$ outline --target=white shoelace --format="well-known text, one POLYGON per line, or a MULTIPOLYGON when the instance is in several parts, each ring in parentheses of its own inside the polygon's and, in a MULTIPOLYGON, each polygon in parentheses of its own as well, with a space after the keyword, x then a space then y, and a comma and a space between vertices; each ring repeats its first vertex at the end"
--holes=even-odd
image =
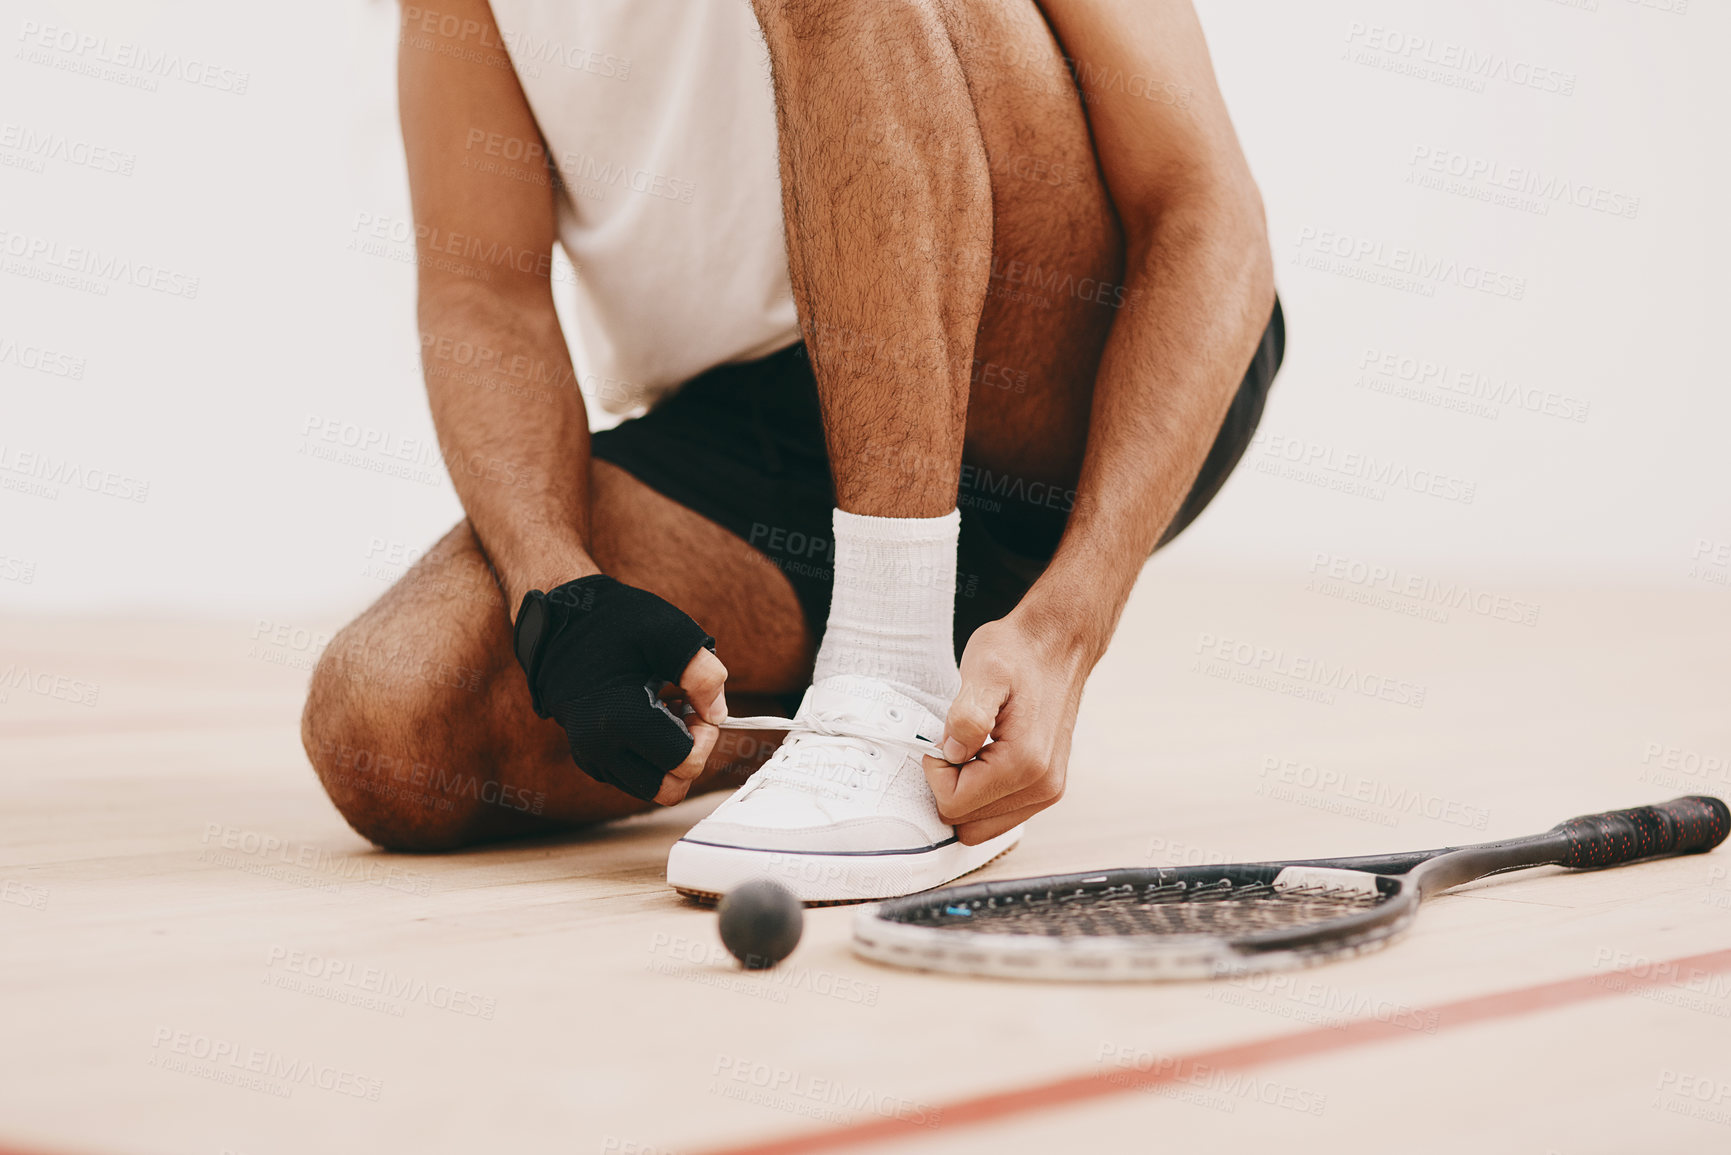
POLYGON ((730 717, 720 724, 721 729, 735 729, 784 731, 797 735, 807 734, 860 740, 898 746, 917 754, 944 759, 943 751, 935 742, 923 737, 907 738, 870 727, 856 720, 836 715, 805 714, 795 718, 766 716, 730 717))

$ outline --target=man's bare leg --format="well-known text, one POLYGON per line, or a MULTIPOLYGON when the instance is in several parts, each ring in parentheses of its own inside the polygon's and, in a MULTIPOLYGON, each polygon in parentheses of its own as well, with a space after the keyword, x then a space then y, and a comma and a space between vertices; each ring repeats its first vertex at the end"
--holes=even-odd
MULTIPOLYGON (((490 566, 465 521, 452 530, 374 605, 334 637, 314 674, 302 722, 303 745, 333 802, 357 831, 385 848, 435 851, 486 840, 548 831, 642 812, 653 807, 578 771, 560 726, 534 715, 525 679, 511 651, 511 622, 490 566)), ((717 654, 729 668, 732 708, 741 715, 780 712, 768 695, 796 690, 809 669, 813 645, 788 579, 745 542, 605 462, 595 462, 591 554, 608 574, 679 604, 717 638, 717 654)), ((780 735, 726 730, 691 793, 738 785, 775 748, 780 735)))
POLYGON ((1111 322, 1110 292, 1121 270, 1121 242, 1093 155, 1085 116, 1055 40, 1032 0, 945 0, 891 4, 757 0, 775 78, 789 256, 803 328, 811 346, 839 509, 835 515, 836 587, 816 674, 870 673, 942 714, 958 685, 948 617, 954 581, 956 494, 964 451, 992 472, 1069 489, 1082 461, 1093 375, 1111 322), (931 582, 908 582, 895 574, 933 574, 931 582))
POLYGON ((994 221, 991 275, 976 338, 964 456, 971 466, 1067 489, 1075 486, 1086 442, 1094 380, 1115 312, 1116 289, 1122 282, 1125 248, 1115 212, 1101 178, 1083 106, 1060 48, 1033 0, 969 0, 946 7, 953 42, 968 79, 969 92, 989 159, 994 221))
POLYGON ((1122 237, 1093 152, 1083 107, 1056 42, 1033 0, 972 0, 886 5, 819 6, 794 0, 760 0, 757 6, 777 77, 783 181, 795 291, 816 367, 840 507, 856 513, 904 517, 938 516, 952 508, 964 440, 969 461, 1028 479, 1073 484, 1086 437, 1090 389, 1113 314, 1111 291, 1123 275, 1122 237))
POLYGON ((808 0, 759 0, 756 7, 770 53, 776 89, 783 199, 793 290, 818 383, 839 506, 852 513, 871 516, 938 517, 954 509, 975 334, 985 293, 992 232, 992 209, 987 160, 965 78, 936 3, 813 3, 808 0))

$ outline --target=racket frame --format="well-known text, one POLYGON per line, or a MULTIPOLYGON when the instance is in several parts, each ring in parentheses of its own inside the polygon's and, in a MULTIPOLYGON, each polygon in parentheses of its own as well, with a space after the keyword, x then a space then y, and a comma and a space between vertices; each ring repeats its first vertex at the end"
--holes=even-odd
POLYGON ((1568 854, 1568 841, 1555 830, 1526 838, 1398 854, 1193 867, 1151 868, 1070 874, 945 888, 943 893, 951 906, 1043 891, 1053 894, 1082 892, 1112 879, 1117 885, 1149 885, 1238 876, 1245 881, 1268 881, 1294 889, 1328 885, 1385 895, 1378 904, 1297 929, 1276 928, 1229 938, 1211 935, 1030 936, 940 928, 899 921, 885 915, 931 906, 931 894, 914 895, 862 908, 855 917, 854 948, 865 957, 917 969, 1011 978, 1110 981, 1211 979, 1315 965, 1377 949, 1408 928, 1423 899, 1486 875, 1558 863, 1568 854))

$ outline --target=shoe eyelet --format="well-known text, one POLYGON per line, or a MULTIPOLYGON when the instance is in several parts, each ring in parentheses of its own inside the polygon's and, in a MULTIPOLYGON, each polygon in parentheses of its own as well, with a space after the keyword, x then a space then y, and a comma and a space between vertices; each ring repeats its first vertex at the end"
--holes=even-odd
POLYGON ((900 708, 894 707, 890 707, 887 711, 887 717, 892 721, 899 722, 903 720, 904 716, 900 708))

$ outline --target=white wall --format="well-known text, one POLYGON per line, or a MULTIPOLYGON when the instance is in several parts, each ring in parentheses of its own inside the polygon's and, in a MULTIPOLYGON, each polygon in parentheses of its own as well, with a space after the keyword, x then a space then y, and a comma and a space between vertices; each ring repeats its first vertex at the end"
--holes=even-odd
MULTIPOLYGON (((1162 562, 1185 570, 1300 571, 1319 552, 1460 578, 1708 586, 1691 554, 1731 543, 1727 378, 1713 347, 1725 330, 1727 80, 1717 56, 1731 37, 1731 15, 1718 0, 1306 0, 1200 0, 1219 74, 1267 203, 1292 341, 1259 444, 1211 511, 1162 562), (1437 404, 1462 398, 1448 387, 1395 397, 1358 382, 1370 349, 1446 365, 1445 386, 1465 370, 1520 394, 1476 415, 1437 404), (1587 207, 1532 194, 1518 207, 1417 184, 1423 157, 1525 170, 1583 192, 1587 207), (1397 287, 1359 280, 1404 259, 1434 271, 1397 287), (1483 83, 1445 64, 1416 77, 1410 66, 1467 55, 1492 61, 1483 83), (1298 477, 1279 475, 1287 453, 1320 459, 1298 477), (1495 293, 1468 288, 1488 268, 1495 293)), ((358 216, 408 217, 394 116, 394 6, 361 0, 316 0, 295 8, 158 0, 20 1, 0 24, 0 486, 0 610, 150 610, 303 615, 348 612, 376 596, 406 550, 423 549, 460 511, 436 461, 416 365, 411 266, 354 249, 358 216), (353 466, 306 456, 307 429, 329 421, 370 429, 384 444, 353 466), (168 291, 112 280, 75 287, 41 282, 57 260, 160 269, 168 291), (33 452, 120 496, 24 477, 33 452), (181 61, 165 75, 114 61, 127 43, 181 61), (26 366, 46 349, 77 378, 26 366), (408 455, 407 477, 380 473, 391 452, 408 455), (44 138, 77 156, 33 161, 44 138)))
MULTIPOLYGON (((1723 356, 1731 234, 1724 207, 1731 82, 1712 60, 1731 32, 1731 9, 1701 0, 1645 0, 1221 3, 1203 5, 1222 84, 1265 195, 1291 331, 1290 356, 1263 428, 1300 450, 1365 454, 1474 487, 1470 504, 1392 487, 1381 500, 1253 471, 1237 479, 1225 504, 1186 547, 1184 564, 1289 563, 1322 549, 1451 573, 1568 582, 1685 583, 1697 541, 1731 542, 1731 469, 1726 450, 1731 414, 1723 356), (1449 388, 1396 397, 1357 383, 1371 349, 1447 365, 1447 384, 1480 375, 1515 399, 1478 414, 1435 404, 1474 400, 1449 388), (1402 248, 1457 278, 1393 287, 1353 279, 1382 272, 1402 248), (1416 178, 1487 163, 1494 175, 1435 190, 1416 178), (1449 84, 1475 77, 1445 64, 1468 54, 1493 63, 1477 90, 1449 84), (1498 180, 1556 192, 1488 202, 1498 180), (1317 270, 1300 262, 1367 246, 1371 253, 1317 270), (1494 270, 1493 293, 1461 286, 1469 268, 1494 270), (1379 68, 1430 63, 1430 76, 1379 68)), ((1354 476, 1346 467, 1315 480, 1342 482, 1354 476)), ((1266 445, 1248 463, 1274 464, 1266 445)))

